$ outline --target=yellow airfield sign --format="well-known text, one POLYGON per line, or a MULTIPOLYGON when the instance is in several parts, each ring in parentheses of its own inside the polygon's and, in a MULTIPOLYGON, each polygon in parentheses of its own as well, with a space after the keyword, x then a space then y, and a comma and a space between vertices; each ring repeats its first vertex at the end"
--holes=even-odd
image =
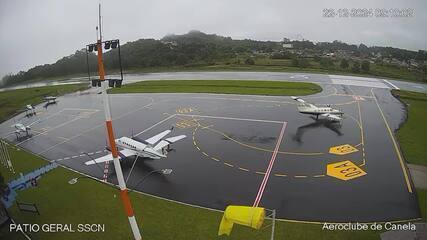
POLYGON ((366 175, 367 173, 359 167, 349 160, 339 162, 330 164, 327 165, 327 175, 333 177, 346 181, 366 175))
POLYGON ((334 146, 329 149, 329 153, 339 155, 343 155, 353 153, 358 151, 358 149, 348 144, 343 145, 335 146, 334 146))

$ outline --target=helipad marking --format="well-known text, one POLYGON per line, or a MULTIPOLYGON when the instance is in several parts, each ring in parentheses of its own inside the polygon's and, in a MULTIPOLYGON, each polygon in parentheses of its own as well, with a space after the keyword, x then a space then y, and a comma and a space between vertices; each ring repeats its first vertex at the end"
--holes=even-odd
POLYGON ((176 109, 176 113, 189 113, 194 111, 195 109, 190 107, 186 107, 184 108, 180 108, 176 109))
POLYGON ((365 98, 361 96, 354 95, 352 96, 354 100, 359 101, 365 101, 365 98))
POLYGON ((358 149, 348 144, 346 144, 342 145, 334 146, 329 149, 329 153, 339 155, 344 155, 359 151, 358 150, 358 149))
POLYGON ((339 162, 330 164, 327 165, 327 175, 333 177, 346 181, 366 175, 367 173, 360 168, 352 162, 349 160, 339 162))

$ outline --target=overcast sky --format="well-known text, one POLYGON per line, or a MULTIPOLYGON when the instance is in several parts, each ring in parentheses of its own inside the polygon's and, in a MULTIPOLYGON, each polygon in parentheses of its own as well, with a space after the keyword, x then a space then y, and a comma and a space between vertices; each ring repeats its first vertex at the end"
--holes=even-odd
MULTIPOLYGON (((315 41, 325 41, 340 40, 345 42, 358 44, 362 42, 368 45, 390 46, 414 50, 427 49, 427 0, 383 0, 379 1, 369 0, 345 1, 332 0, 324 1, 315 0, 311 1, 261 0, 151 0, 118 1, 102 0, 104 39, 119 38, 123 42, 132 41, 142 38, 160 38, 167 34, 182 34, 192 30, 198 30, 208 33, 213 33, 238 39, 277 40, 287 37, 292 39, 303 38, 315 41), (413 8, 415 17, 403 18, 326 18, 322 16, 324 8, 388 8, 413 8)), ((51 63, 82 48, 87 44, 96 41, 97 9, 99 0, 0 0, 0 76, 28 69, 36 65, 51 63)))

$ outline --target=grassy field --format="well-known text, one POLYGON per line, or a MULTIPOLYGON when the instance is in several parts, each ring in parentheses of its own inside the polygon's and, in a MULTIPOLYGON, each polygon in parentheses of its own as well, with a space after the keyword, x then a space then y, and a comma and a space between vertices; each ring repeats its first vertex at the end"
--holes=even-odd
POLYGON ((427 131, 427 94, 406 91, 398 90, 393 90, 392 93, 406 104, 408 108, 408 119, 398 131, 397 133, 398 139, 406 160, 410 163, 427 166, 427 153, 424 148, 427 146, 427 139, 426 135, 427 131))
POLYGON ((23 110, 26 105, 29 104, 35 105, 42 102, 44 96, 57 96, 76 91, 86 89, 88 84, 71 84, 69 85, 47 86, 43 87, 29 88, 13 90, 5 91, 0 93, 0 122, 5 120, 12 115, 23 110))
POLYGON ((322 90, 320 86, 314 83, 294 82, 262 81, 230 80, 159 80, 157 81, 145 81, 129 84, 119 88, 115 88, 110 90, 111 93, 174 93, 216 93, 237 94, 260 95, 307 95, 316 93, 322 90))
MULTIPOLYGON (((38 187, 19 192, 17 201, 32 203, 36 203, 41 215, 37 215, 26 212, 20 212, 15 205, 10 209, 10 213, 17 223, 64 223, 71 224, 76 227, 78 223, 100 223, 105 224, 105 232, 99 233, 31 233, 32 239, 131 239, 132 235, 116 189, 97 181, 89 179, 80 179, 78 183, 73 185, 68 184, 68 180, 81 175, 60 167, 43 176, 39 182, 38 187)), ((236 226, 229 238, 216 236, 222 213, 183 205, 131 192, 131 200, 134 205, 136 217, 145 239, 156 239, 160 240, 171 239, 177 240, 198 239, 269 239, 270 229, 257 231, 244 227, 236 226)), ((379 239, 378 232, 330 231, 322 230, 322 225, 299 223, 277 222, 276 229, 276 239, 379 239)), ((8 148, 17 174, 12 174, 1 164, 0 169, 7 180, 17 177, 20 171, 24 173, 43 165, 47 162, 25 151, 14 148, 8 148)), ((10 233, 7 228, 2 228, 0 232, 0 239, 19 239, 19 235, 10 233)))

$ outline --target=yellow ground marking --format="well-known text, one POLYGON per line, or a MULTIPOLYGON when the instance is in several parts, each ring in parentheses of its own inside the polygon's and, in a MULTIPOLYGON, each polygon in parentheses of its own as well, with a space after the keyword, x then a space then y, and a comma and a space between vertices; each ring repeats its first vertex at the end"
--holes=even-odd
POLYGON ((346 144, 342 145, 334 146, 329 149, 329 153, 339 155, 344 155, 356 152, 358 151, 358 149, 348 144, 346 144))
POLYGON ((346 116, 350 117, 350 118, 356 122, 360 130, 361 127, 361 124, 360 123, 355 117, 350 114, 346 113, 346 116))
POLYGON ((223 162, 223 164, 230 167, 234 167, 234 165, 226 162, 223 162))
MULTIPOLYGON (((363 123, 360 106, 360 99, 358 94, 357 96, 356 94, 350 86, 348 86, 349 89, 352 93, 352 95, 348 95, 348 96, 352 96, 356 101, 357 102, 358 112, 358 116, 359 120, 356 120, 352 115, 348 114, 347 115, 357 122, 359 126, 361 138, 361 143, 355 146, 356 148, 362 145, 362 147, 361 149, 363 154, 362 161, 362 163, 358 165, 360 166, 364 166, 366 163, 365 153, 364 142, 364 134, 363 123), (358 98, 356 99, 355 96, 356 96, 358 98)), ((370 97, 368 98, 373 98, 371 97, 370 97)), ((362 97, 364 97, 363 95, 362 97)))
POLYGON ((205 126, 200 129, 203 129, 210 128, 214 126, 215 125, 207 125, 209 126, 205 126))
POLYGON ((367 173, 360 168, 352 162, 350 160, 346 160, 340 162, 328 164, 327 167, 327 175, 333 177, 346 181, 366 175, 367 173))
POLYGON ((179 113, 189 113, 194 111, 196 109, 189 107, 183 107, 185 108, 180 108, 176 109, 176 112, 179 113))
MULTIPOLYGON (((212 131, 219 134, 232 141, 242 146, 257 150, 268 152, 273 152, 272 150, 254 146, 243 143, 237 140, 218 130, 211 128, 207 128, 207 130, 212 131)), ((281 154, 296 155, 301 155, 308 156, 321 155, 325 153, 317 152, 310 153, 294 152, 279 151, 277 152, 281 154)))
MULTIPOLYGON (((197 143, 196 139, 195 141, 195 136, 196 132, 200 129, 206 129, 207 127, 202 127, 204 126, 199 123, 201 122, 197 122, 198 126, 195 128, 194 129, 192 134, 194 139, 193 142, 194 146, 203 154, 208 157, 217 162, 221 162, 225 165, 229 167, 235 167, 240 170, 247 172, 251 172, 250 171, 249 169, 237 166, 221 160, 215 157, 210 156, 209 154, 201 150, 197 143)), ((298 175, 293 177, 297 178, 306 178, 310 176, 304 175, 298 175)), ((280 177, 286 177, 289 175, 276 173, 275 176, 280 177)), ((315 175, 311 176, 312 177, 316 178, 321 177, 325 177, 325 175, 323 174, 318 174, 320 175, 315 175)), ((258 174, 265 175, 265 172, 256 171, 255 173, 258 174)), ((213 125, 209 125, 211 126, 207 126, 210 127, 213 125)))
POLYGON ((372 87, 371 89, 371 93, 374 98, 376 104, 383 119, 391 139, 393 139, 392 140, 395 150, 396 153, 400 162, 401 168, 404 175, 405 180, 407 185, 407 188, 410 193, 413 193, 412 186, 411 186, 407 171, 402 157, 395 139, 394 138, 393 134, 388 124, 380 106, 376 97, 374 94, 372 87))
POLYGON ((193 127, 197 126, 197 125, 194 121, 190 120, 181 120, 183 121, 179 121, 175 123, 175 126, 182 129, 193 127))
POLYGON ((365 166, 366 162, 365 154, 364 141, 364 132, 362 116, 361 117, 360 101, 357 101, 358 110, 359 114, 359 118, 361 134, 361 139, 362 153, 363 157, 362 158, 362 164, 358 165, 361 166, 365 166))
POLYGON ((280 177, 286 177, 288 175, 284 174, 274 174, 275 176, 280 177))

